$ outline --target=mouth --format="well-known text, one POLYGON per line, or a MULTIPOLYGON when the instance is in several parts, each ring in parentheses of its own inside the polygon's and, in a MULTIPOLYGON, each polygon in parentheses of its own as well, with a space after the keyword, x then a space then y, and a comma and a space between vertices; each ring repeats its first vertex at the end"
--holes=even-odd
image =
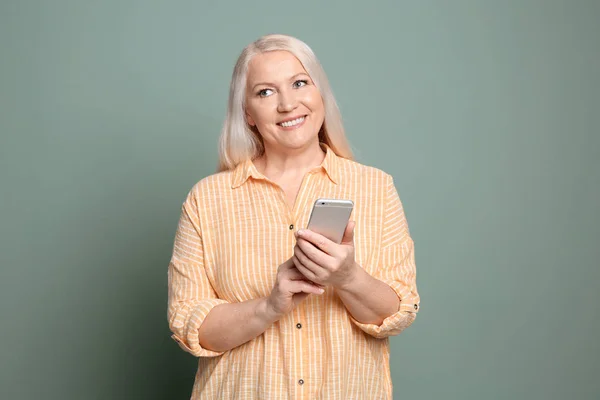
POLYGON ((287 130, 291 129, 295 129, 302 125, 304 122, 307 116, 305 114, 304 116, 296 118, 296 119, 279 123, 277 123, 278 126, 282 128, 287 130))

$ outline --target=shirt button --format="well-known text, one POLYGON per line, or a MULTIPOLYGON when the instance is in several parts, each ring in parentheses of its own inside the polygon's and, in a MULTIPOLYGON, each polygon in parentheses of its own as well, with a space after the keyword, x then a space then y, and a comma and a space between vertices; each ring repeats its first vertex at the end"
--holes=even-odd
POLYGON ((294 225, 292 224, 290 224, 289 227, 290 230, 293 230, 294 229, 294 225))
POLYGON ((296 325, 297 329, 301 329, 302 327, 301 323, 297 323, 296 325))
POLYGON ((416 304, 414 304, 414 309, 417 310, 418 309, 418 305, 416 304))
POLYGON ((301 385, 305 384, 304 383, 304 380, 302 379, 301 379, 297 382, 301 385))

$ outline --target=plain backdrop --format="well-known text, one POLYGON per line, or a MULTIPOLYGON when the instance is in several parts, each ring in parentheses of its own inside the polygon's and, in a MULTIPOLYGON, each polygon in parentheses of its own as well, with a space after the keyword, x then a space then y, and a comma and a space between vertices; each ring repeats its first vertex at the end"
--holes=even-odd
POLYGON ((186 399, 190 396, 197 360, 171 341, 166 318, 167 274, 180 207, 192 185, 215 171, 217 138, 224 118, 232 67, 243 47, 265 33, 286 33, 300 38, 313 48, 325 68, 344 117, 347 133, 359 162, 380 168, 394 176, 415 242, 421 309, 414 325, 391 341, 391 367, 396 399, 600 399, 600 223, 600 2, 591 0, 435 1, 185 1, 83 0, 0 1, 0 399, 186 399))

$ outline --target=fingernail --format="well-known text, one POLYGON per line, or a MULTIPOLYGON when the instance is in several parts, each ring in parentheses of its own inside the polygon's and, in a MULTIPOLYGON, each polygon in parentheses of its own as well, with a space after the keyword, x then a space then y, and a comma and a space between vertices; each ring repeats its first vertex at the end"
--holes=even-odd
POLYGON ((324 293, 324 289, 320 288, 322 289, 319 289, 319 293, 322 293, 320 294, 324 293))
POLYGON ((297 234, 300 236, 304 235, 304 233, 305 233, 303 229, 299 229, 301 230, 298 230, 297 234))

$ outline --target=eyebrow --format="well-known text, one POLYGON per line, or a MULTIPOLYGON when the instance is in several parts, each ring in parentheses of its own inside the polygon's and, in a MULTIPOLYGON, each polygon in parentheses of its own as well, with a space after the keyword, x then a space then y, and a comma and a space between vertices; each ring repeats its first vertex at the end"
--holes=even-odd
MULTIPOLYGON (((261 82, 256 84, 255 84, 252 89, 253 90, 255 90, 256 87, 261 85, 268 86, 276 86, 275 84, 268 82, 261 82)), ((301 75, 309 76, 308 74, 304 72, 300 72, 292 76, 289 80, 290 81, 294 80, 296 78, 301 75)))

